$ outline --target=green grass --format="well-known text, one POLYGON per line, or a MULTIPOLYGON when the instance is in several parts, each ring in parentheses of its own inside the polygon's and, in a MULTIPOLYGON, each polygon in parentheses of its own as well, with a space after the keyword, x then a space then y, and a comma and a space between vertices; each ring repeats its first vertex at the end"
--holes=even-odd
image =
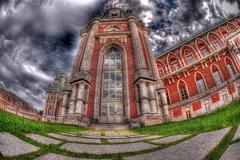
POLYGON ((36 133, 43 134, 43 135, 50 132, 61 132, 80 131, 84 129, 77 126, 61 124, 44 122, 31 120, 21 117, 15 115, 2 110, 0 110, 0 132, 3 131, 9 132, 16 135, 19 135, 23 133, 36 133))
POLYGON ((144 127, 133 129, 130 130, 130 131, 142 134, 155 134, 162 135, 183 134, 195 134, 208 131, 216 130, 227 127, 235 125, 240 124, 240 100, 238 100, 231 103, 226 106, 206 115, 201 116, 187 120, 178 122, 172 122, 154 126, 144 127))
MULTIPOLYGON (((187 120, 179 122, 172 122, 158 125, 154 126, 131 129, 123 132, 129 132, 127 131, 135 132, 141 134, 167 135, 180 134, 191 134, 194 136, 199 133, 204 132, 221 129, 226 127, 233 126, 228 134, 226 134, 219 144, 205 157, 206 160, 210 160, 217 159, 221 156, 231 142, 232 138, 234 135, 240 122, 240 100, 232 102, 228 105, 209 114, 187 120)), ((159 145, 157 148, 148 150, 131 153, 110 154, 100 155, 81 153, 74 153, 63 150, 60 147, 60 145, 49 145, 49 146, 40 144, 24 136, 24 133, 35 133, 45 135, 50 132, 72 132, 84 131, 84 129, 77 126, 43 122, 26 119, 4 111, 0 109, 0 132, 3 131, 9 132, 15 135, 21 139, 27 142, 39 147, 41 149, 36 152, 20 156, 14 157, 9 158, 0 156, 0 159, 9 160, 25 160, 32 159, 39 156, 50 152, 53 153, 60 154, 72 157, 97 158, 115 159, 120 160, 124 156, 137 155, 141 153, 147 153, 162 149, 176 144, 185 140, 185 139, 180 141, 169 144, 159 145)), ((106 139, 101 139, 103 143, 107 143, 106 139)), ((62 144, 66 143, 66 141, 62 141, 62 144)), ((101 133, 104 135, 104 132, 101 133)))
POLYGON ((234 126, 233 126, 229 132, 228 132, 217 146, 203 159, 206 160, 214 160, 219 159, 224 152, 227 148, 231 142, 238 128, 238 126, 236 125, 234 126))

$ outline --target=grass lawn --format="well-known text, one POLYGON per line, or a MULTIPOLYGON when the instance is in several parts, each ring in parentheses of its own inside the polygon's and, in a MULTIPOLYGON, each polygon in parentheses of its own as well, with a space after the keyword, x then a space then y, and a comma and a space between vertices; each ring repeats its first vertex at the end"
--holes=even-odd
POLYGON ((238 100, 231 103, 226 106, 215 111, 211 113, 194 118, 188 120, 177 122, 172 122, 154 126, 144 127, 133 129, 130 130, 130 131, 143 134, 156 134, 163 135, 184 134, 197 134, 197 133, 215 130, 235 125, 240 124, 240 100, 238 100))
MULTIPOLYGON (((179 122, 172 122, 149 127, 145 127, 127 130, 122 132, 127 132, 129 131, 142 134, 166 135, 181 134, 191 134, 193 136, 199 133, 204 132, 216 130, 223 128, 232 126, 230 132, 224 136, 224 137, 221 141, 204 159, 207 160, 219 159, 219 158, 230 144, 233 143, 232 139, 240 123, 240 100, 231 103, 224 107, 206 115, 179 122)), ((0 132, 3 131, 9 132, 15 135, 21 139, 27 142, 39 147, 41 149, 36 152, 20 156, 13 157, 9 158, 0 156, 0 159, 7 160, 29 160, 50 152, 53 153, 60 154, 72 157, 97 158, 101 158, 119 160, 124 156, 136 155, 142 153, 146 153, 151 152, 165 148, 176 144, 184 140, 168 144, 159 145, 157 148, 138 152, 114 154, 98 155, 82 153, 75 153, 69 152, 60 148, 60 145, 49 145, 49 146, 40 144, 24 136, 24 133, 35 133, 47 136, 47 133, 52 132, 90 131, 73 125, 67 125, 54 123, 50 123, 35 121, 23 118, 7 112, 0 110, 0 132)), ((63 139, 62 144, 67 143, 63 139)))
POLYGON ((45 134, 51 132, 62 132, 79 131, 84 130, 78 126, 61 124, 53 123, 43 122, 31 120, 21 117, 15 115, 11 113, 5 112, 7 111, 0 110, 0 132, 3 131, 9 132, 13 134, 18 135, 24 133, 34 133, 45 134))

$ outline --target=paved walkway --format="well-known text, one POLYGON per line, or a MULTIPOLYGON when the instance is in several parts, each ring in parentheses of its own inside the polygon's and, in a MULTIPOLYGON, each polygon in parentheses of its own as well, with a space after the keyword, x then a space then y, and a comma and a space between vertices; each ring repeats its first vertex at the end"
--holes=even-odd
POLYGON ((157 139, 150 141, 150 142, 158 144, 165 144, 174 142, 190 136, 191 135, 172 135, 174 136, 170 136, 162 138, 157 139))
POLYGON ((53 144, 57 144, 61 143, 61 141, 46 137, 36 134, 26 134, 24 135, 32 139, 33 140, 37 141, 39 143, 48 145, 53 144))
POLYGON ((240 126, 239 124, 238 130, 237 130, 233 139, 234 140, 240 139, 240 126))
MULTIPOLYGON (((109 154, 117 154, 121 156, 121 154, 130 152, 136 154, 135 152, 140 153, 134 156, 130 156, 122 157, 122 159, 129 160, 180 160, 184 159, 189 160, 199 160, 205 157, 222 139, 225 135, 229 132, 230 128, 226 128, 220 130, 202 133, 175 145, 173 145, 164 149, 160 149, 162 145, 160 144, 166 144, 178 141, 190 136, 192 135, 174 135, 166 137, 163 137, 159 135, 155 136, 143 135, 132 133, 125 133, 117 132, 119 133, 107 132, 83 132, 79 133, 75 132, 67 133, 50 133, 46 136, 28 133, 25 136, 43 145, 48 145, 53 144, 58 145, 61 149, 72 153, 76 155, 80 155, 84 153, 100 155, 109 154)), ((21 140, 13 135, 2 131, 0 134, 0 153, 5 157, 17 156, 38 151, 39 148, 21 140)), ((240 142, 230 145, 221 158, 221 160, 240 160, 240 142)), ((53 153, 49 153, 35 158, 34 160, 89 160, 91 159, 71 157, 53 153)), ((235 136, 237 138, 239 134, 239 129, 235 136)))
POLYGON ((158 146, 147 143, 142 142, 138 142, 136 143, 123 144, 109 145, 99 145, 87 144, 69 143, 64 144, 61 148, 71 152, 82 153, 97 154, 116 153, 129 152, 133 152, 150 149, 155 148, 158 146))
POLYGON ((92 160, 94 159, 79 158, 74 158, 66 156, 56 154, 50 153, 48 153, 48 154, 40 156, 40 157, 33 159, 36 160, 92 160))
POLYGON ((235 144, 230 145, 220 159, 221 160, 239 160, 240 158, 240 142, 235 144))
POLYGON ((9 133, 3 132, 4 133, 0 133, 0 153, 4 156, 8 157, 12 157, 15 156, 29 153, 37 151, 39 148, 32 145, 21 140, 13 135, 9 133))
POLYGON ((125 157, 124 160, 149 160, 147 159, 156 160, 200 160, 204 158, 221 140, 228 132, 231 128, 226 128, 221 130, 210 132, 202 133, 188 140, 174 146, 161 150, 145 154, 129 157, 125 157))

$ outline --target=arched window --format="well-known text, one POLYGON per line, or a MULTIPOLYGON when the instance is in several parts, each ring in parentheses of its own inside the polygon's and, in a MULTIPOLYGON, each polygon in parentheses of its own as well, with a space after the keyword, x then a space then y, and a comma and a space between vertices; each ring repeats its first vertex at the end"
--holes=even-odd
POLYGON ((226 64, 228 72, 230 77, 233 77, 235 74, 236 73, 232 63, 229 59, 226 59, 226 64))
POLYGON ((107 52, 104 57, 103 78, 103 83, 102 106, 102 116, 113 122, 117 122, 122 120, 118 118, 121 118, 123 113, 122 107, 123 105, 123 96, 122 67, 122 59, 120 51, 114 48, 110 48, 107 52))
POLYGON ((162 66, 158 67, 159 76, 162 77, 164 76, 164 72, 162 67, 160 67, 162 66))
POLYGON ((181 100, 188 99, 189 98, 186 87, 185 83, 182 81, 181 80, 178 86, 179 90, 179 92, 181 100))
POLYGON ((167 58, 168 63, 170 66, 170 70, 173 72, 177 71, 180 67, 179 60, 178 62, 178 57, 174 54, 170 53, 167 58))
POLYGON ((209 55, 210 51, 210 50, 206 42, 203 40, 199 38, 197 38, 195 43, 198 49, 202 54, 204 56, 205 56, 209 55))
POLYGON ((158 70, 160 78, 161 77, 163 77, 166 73, 166 68, 164 67, 164 63, 160 60, 156 60, 158 70))
POLYGON ((178 70, 179 69, 179 65, 177 59, 173 58, 170 60, 171 71, 172 69, 173 72, 178 70))
POLYGON ((220 37, 216 34, 217 33, 212 32, 210 34, 209 32, 208 38, 209 42, 213 45, 215 49, 220 49, 222 46, 220 37))
POLYGON ((199 93, 201 93, 207 90, 204 80, 201 74, 197 73, 196 78, 196 82, 198 89, 199 93))
POLYGON ((190 64, 194 63, 195 60, 193 54, 188 50, 184 52, 186 53, 185 54, 187 58, 188 62, 188 64, 190 64))
POLYGON ((212 72, 216 85, 221 84, 223 81, 218 69, 215 65, 213 65, 212 70, 212 72))
POLYGON ((227 30, 223 27, 220 27, 219 30, 219 32, 223 38, 227 37, 229 34, 227 30))
POLYGON ((228 96, 226 91, 222 91, 222 99, 224 103, 224 104, 228 102, 228 96))
POLYGON ((205 111, 207 112, 211 111, 211 108, 210 101, 208 100, 204 102, 205 111))
POLYGON ((236 31, 237 30, 236 26, 232 23, 228 23, 228 27, 229 29, 232 33, 236 31))
POLYGON ((191 114, 191 112, 189 108, 186 108, 185 110, 186 118, 188 119, 192 117, 191 114))

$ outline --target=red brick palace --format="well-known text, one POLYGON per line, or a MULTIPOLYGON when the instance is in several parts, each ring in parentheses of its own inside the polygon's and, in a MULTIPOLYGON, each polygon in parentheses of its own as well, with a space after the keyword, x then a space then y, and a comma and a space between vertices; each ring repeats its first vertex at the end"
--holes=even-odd
POLYGON ((6 90, 0 83, 0 109, 10 112, 19 116, 21 116, 29 119, 40 120, 41 118, 42 117, 38 114, 38 110, 34 107, 28 103, 11 92, 6 90))
POLYGON ((137 17, 120 9, 112 8, 104 16, 93 19, 89 24, 81 33, 81 41, 73 67, 72 72, 68 79, 65 75, 58 75, 47 91, 46 104, 44 112, 44 120, 75 124, 88 127, 92 124, 130 124, 130 127, 138 127, 141 125, 150 125, 162 123, 168 121, 177 121, 193 117, 210 112, 220 107, 236 98, 240 95, 240 29, 240 17, 236 16, 226 20, 192 37, 192 38, 177 45, 163 53, 159 57, 154 58, 149 39, 149 29, 145 27, 137 17))

